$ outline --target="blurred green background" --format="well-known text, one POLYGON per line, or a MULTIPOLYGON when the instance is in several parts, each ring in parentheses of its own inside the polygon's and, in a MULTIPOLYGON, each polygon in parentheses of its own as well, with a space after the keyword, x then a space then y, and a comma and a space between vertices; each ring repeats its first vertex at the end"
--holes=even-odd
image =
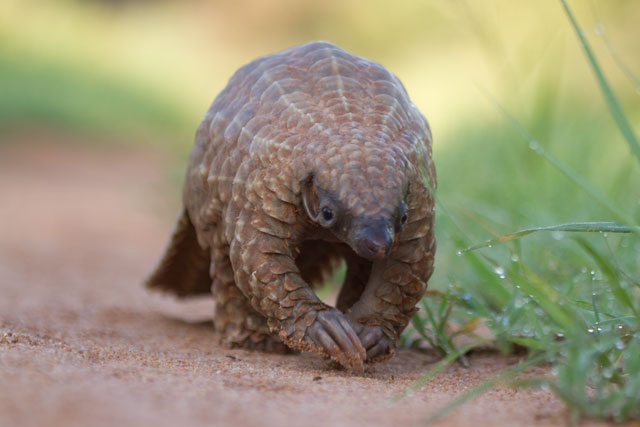
MULTIPOLYGON (((171 152, 178 170, 183 169, 197 126, 206 109, 236 69, 256 57, 311 40, 327 39, 354 53, 379 61, 401 78, 413 100, 431 122, 440 196, 473 242, 527 226, 576 221, 612 220, 617 219, 533 151, 503 116, 491 98, 504 107, 549 152, 614 201, 619 209, 638 219, 640 208, 640 171, 610 115, 576 37, 559 2, 496 1, 285 1, 167 1, 88 0, 80 1, 4 0, 0 5, 0 142, 15 134, 35 132, 81 135, 86 144, 127 141, 171 152)), ((640 1, 572 1, 572 6, 633 126, 640 121, 640 49, 640 1)), ((439 249, 435 284, 445 282, 456 262, 456 243, 444 236, 439 215, 439 249)))
MULTIPOLYGON (((151 137, 163 136, 171 142, 188 148, 194 128, 216 94, 238 67, 259 56, 314 39, 327 39, 352 52, 379 61, 401 77, 412 98, 432 122, 438 152, 466 142, 459 132, 472 127, 478 130, 496 127, 495 110, 477 88, 490 92, 515 115, 525 122, 551 121, 539 138, 553 138, 553 118, 568 111, 598 125, 606 132, 611 130, 595 82, 559 2, 493 1, 321 1, 162 1, 92 0, 77 1, 5 0, 0 7, 0 125, 3 132, 42 124, 151 137)), ((632 120, 636 122, 640 113, 637 83, 628 78, 606 48, 607 39, 629 70, 639 70, 640 4, 632 1, 591 1, 573 2, 574 10, 632 120)), ((624 146, 611 131, 605 147, 624 146)), ((566 129, 582 124, 573 122, 566 123, 566 129)))

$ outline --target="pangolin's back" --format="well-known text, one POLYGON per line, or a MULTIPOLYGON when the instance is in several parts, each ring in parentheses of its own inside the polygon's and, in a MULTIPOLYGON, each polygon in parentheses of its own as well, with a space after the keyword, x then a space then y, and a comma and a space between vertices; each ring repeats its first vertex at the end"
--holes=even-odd
POLYGON ((185 187, 185 204, 191 212, 200 212, 194 219, 195 224, 206 217, 208 223, 223 214, 223 209, 232 198, 232 182, 247 179, 248 172, 242 173, 240 166, 250 158, 257 161, 261 167, 277 166, 282 172, 296 175, 303 166, 298 162, 322 159, 326 167, 315 178, 329 182, 341 180, 334 170, 363 169, 363 145, 367 148, 365 170, 346 176, 347 180, 362 179, 360 183, 350 183, 343 188, 357 185, 370 191, 352 197, 350 204, 363 209, 375 209, 384 205, 384 190, 391 184, 404 185, 404 170, 408 164, 417 164, 417 155, 430 162, 430 135, 426 120, 411 102, 401 82, 380 64, 349 53, 328 42, 312 42, 254 60, 237 71, 210 107, 198 131, 185 187))

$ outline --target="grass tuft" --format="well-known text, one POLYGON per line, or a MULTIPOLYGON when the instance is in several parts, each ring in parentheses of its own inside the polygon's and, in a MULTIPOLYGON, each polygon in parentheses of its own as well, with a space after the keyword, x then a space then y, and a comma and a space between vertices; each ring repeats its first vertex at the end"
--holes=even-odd
MULTIPOLYGON (((405 339, 407 345, 421 340, 441 353, 444 358, 402 393, 394 396, 396 400, 419 388, 479 342, 474 334, 475 324, 484 324, 491 330, 493 344, 506 355, 524 347, 527 354, 521 362, 459 396, 428 417, 427 422, 435 421, 471 399, 500 384, 508 383, 515 387, 548 387, 567 405, 575 421, 588 417, 619 421, 640 418, 640 229, 640 209, 634 201, 637 197, 637 180, 628 179, 640 163, 632 162, 620 171, 598 161, 600 175, 593 175, 593 168, 578 172, 539 143, 528 127, 490 97, 495 107, 527 143, 525 149, 518 151, 510 145, 510 153, 491 151, 486 147, 471 154, 477 163, 488 159, 499 166, 495 178, 484 187, 473 187, 473 196, 455 202, 446 180, 455 179, 455 191, 465 186, 457 174, 440 174, 440 190, 434 195, 438 208, 437 230, 441 261, 435 278, 437 290, 431 290, 422 303, 423 312, 416 315, 405 339), (513 173, 524 175, 522 196, 513 191, 510 198, 503 194, 515 185, 502 183, 511 164, 513 173), (546 189, 554 202, 543 206, 535 199, 543 191, 549 170, 560 172, 567 180, 550 180, 546 189), (549 363, 547 374, 532 378, 518 379, 527 368, 544 361, 549 363), (556 225, 528 228, 513 225, 519 222, 534 223, 543 221, 556 225), (595 179, 601 188, 604 175, 612 175, 609 189, 602 190, 590 183, 595 179), (472 344, 460 347, 453 338, 467 334, 472 344), (519 231, 503 235, 496 231, 506 226, 519 231), (574 215, 573 221, 557 221, 574 215), (592 220, 605 216, 614 220, 592 220), (535 158, 542 158, 543 164, 535 163, 535 158), (409 339, 416 331, 419 339, 409 339), (586 200, 577 207, 580 197, 586 200), (530 208, 523 214, 523 205, 530 208)), ((566 2, 561 1, 596 76, 606 104, 636 158, 640 161, 640 149, 637 139, 566 2)), ((601 159, 581 135, 574 135, 562 128, 572 121, 562 117, 553 124, 558 130, 551 132, 552 124, 534 122, 556 152, 562 140, 553 135, 564 135, 567 140, 564 156, 601 159)), ((583 118, 579 128, 586 133, 595 131, 597 125, 583 118)), ((428 184, 427 175, 422 171, 424 181, 428 184)))

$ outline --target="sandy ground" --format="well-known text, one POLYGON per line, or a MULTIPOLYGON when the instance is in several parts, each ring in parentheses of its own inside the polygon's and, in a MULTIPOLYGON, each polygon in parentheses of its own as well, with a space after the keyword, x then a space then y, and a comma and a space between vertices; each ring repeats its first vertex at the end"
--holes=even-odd
MULTIPOLYGON (((211 323, 212 299, 181 302, 145 290, 141 283, 159 257, 178 208, 166 200, 178 200, 178 189, 168 181, 167 164, 160 155, 132 149, 85 148, 81 145, 45 143, 45 136, 11 138, 0 145, 0 426, 27 425, 170 425, 419 425, 426 416, 457 395, 516 361, 490 354, 471 357, 471 369, 454 364, 410 396, 392 404, 389 399, 433 366, 435 356, 403 349, 392 361, 371 368, 361 377, 328 368, 324 360, 312 355, 282 356, 227 349, 218 345, 211 323)), ((563 406, 549 391, 499 388, 463 406, 436 424, 443 425, 566 425, 567 416, 563 406)))

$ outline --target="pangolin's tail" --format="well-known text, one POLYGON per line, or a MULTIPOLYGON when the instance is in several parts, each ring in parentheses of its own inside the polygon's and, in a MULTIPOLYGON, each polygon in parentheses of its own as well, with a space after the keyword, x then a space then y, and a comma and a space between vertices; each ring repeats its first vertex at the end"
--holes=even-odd
POLYGON ((188 214, 184 208, 179 216, 169 243, 159 264, 145 283, 147 287, 167 291, 182 297, 210 293, 211 279, 209 275, 210 257, 210 250, 201 248, 198 242, 195 229, 189 218, 188 214))

